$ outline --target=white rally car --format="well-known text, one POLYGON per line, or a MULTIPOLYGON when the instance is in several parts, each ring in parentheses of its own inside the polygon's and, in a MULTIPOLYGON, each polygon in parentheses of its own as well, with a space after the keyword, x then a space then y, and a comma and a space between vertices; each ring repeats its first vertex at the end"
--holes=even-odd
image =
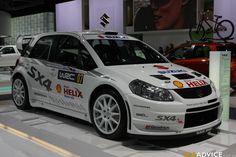
POLYGON ((92 122, 97 132, 103 137, 111 139, 118 139, 126 134, 150 136, 166 136, 170 137, 184 135, 188 135, 205 133, 219 126, 221 122, 220 116, 222 111, 222 105, 220 97, 213 84, 208 78, 190 69, 171 63, 155 50, 143 42, 129 36, 112 32, 87 32, 83 33, 52 33, 42 34, 34 36, 28 47, 24 50, 12 75, 12 94, 15 105, 20 109, 27 109, 32 106, 35 107, 41 107, 92 122))

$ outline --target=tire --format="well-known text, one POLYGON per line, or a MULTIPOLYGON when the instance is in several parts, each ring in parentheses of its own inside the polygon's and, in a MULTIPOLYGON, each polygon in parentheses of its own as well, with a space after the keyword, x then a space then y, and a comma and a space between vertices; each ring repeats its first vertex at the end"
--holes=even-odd
POLYGON ((219 22, 216 28, 216 32, 219 37, 223 40, 226 40, 231 38, 234 32, 234 26, 232 22, 228 20, 223 20, 219 22), (226 29, 226 30, 224 29, 225 27, 226 29))
POLYGON ((28 89, 25 81, 23 77, 19 76, 18 76, 14 78, 13 77, 12 90, 12 98, 14 102, 16 107, 19 109, 23 110, 27 110, 27 109, 31 108, 29 101, 28 89))
POLYGON ((99 135, 105 138, 113 140, 117 140, 121 139, 126 136, 127 132, 127 115, 125 105, 123 100, 121 96, 115 91, 111 89, 104 89, 95 94, 94 98, 91 103, 90 109, 91 113, 91 119, 94 126, 99 135))
POLYGON ((205 34, 206 33, 204 27, 201 25, 197 25, 197 27, 198 28, 194 29, 196 27, 191 27, 189 30, 189 36, 191 41, 199 41, 204 40, 205 34))

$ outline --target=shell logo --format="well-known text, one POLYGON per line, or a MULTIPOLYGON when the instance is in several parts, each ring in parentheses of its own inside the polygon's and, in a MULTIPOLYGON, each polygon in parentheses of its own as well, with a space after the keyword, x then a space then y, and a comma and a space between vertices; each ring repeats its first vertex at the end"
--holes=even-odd
POLYGON ((62 88, 60 84, 57 84, 56 86, 56 90, 59 94, 60 92, 61 94, 62 88))
POLYGON ((182 83, 179 81, 173 81, 173 83, 175 86, 179 88, 183 88, 183 83, 182 83))

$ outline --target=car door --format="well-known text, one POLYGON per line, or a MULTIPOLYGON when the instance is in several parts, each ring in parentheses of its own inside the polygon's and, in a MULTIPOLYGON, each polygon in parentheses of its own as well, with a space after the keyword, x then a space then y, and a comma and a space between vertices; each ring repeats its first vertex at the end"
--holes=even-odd
POLYGON ((25 61, 24 65, 28 75, 29 88, 31 88, 31 95, 32 95, 31 99, 35 106, 41 106, 49 103, 49 100, 48 93, 53 90, 51 85, 53 80, 50 76, 49 73, 49 69, 46 63, 48 62, 48 58, 53 48, 53 45, 55 41, 55 36, 47 36, 39 39, 30 51, 29 55, 25 61))
POLYGON ((86 49, 77 37, 66 35, 61 35, 58 41, 57 49, 51 57, 51 62, 53 66, 50 67, 50 74, 53 78, 52 86, 53 90, 51 91, 49 95, 51 99, 51 104, 58 107, 62 110, 66 109, 68 111, 75 111, 87 115, 87 102, 86 98, 88 98, 89 89, 90 85, 93 81, 94 78, 89 75, 85 67, 87 63, 90 66, 96 67, 96 63, 92 60, 90 55, 86 49), (90 60, 85 60, 88 59, 90 60))
POLYGON ((0 56, 0 66, 14 66, 18 57, 19 57, 18 53, 16 53, 15 49, 11 46, 7 46, 9 47, 5 47, 1 49, 0 56))

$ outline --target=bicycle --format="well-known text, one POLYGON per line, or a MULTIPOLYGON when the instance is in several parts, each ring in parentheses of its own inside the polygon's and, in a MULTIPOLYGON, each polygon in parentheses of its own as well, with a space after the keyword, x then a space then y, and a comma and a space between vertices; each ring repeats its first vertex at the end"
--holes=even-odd
POLYGON ((234 26, 232 22, 230 20, 226 19, 220 21, 219 19, 223 18, 221 17, 223 16, 215 15, 214 14, 215 20, 213 19, 208 18, 207 15, 208 12, 204 12, 202 13, 201 14, 201 19, 197 25, 196 27, 191 27, 189 30, 189 36, 192 41, 197 40, 205 41, 205 40, 209 39, 220 40, 224 40, 224 41, 233 39, 232 36, 234 32, 234 26), (220 39, 215 39, 213 38, 214 37, 210 38, 206 36, 213 35, 215 32, 220 39), (211 23, 215 24, 214 25, 214 26, 210 24, 211 23))

